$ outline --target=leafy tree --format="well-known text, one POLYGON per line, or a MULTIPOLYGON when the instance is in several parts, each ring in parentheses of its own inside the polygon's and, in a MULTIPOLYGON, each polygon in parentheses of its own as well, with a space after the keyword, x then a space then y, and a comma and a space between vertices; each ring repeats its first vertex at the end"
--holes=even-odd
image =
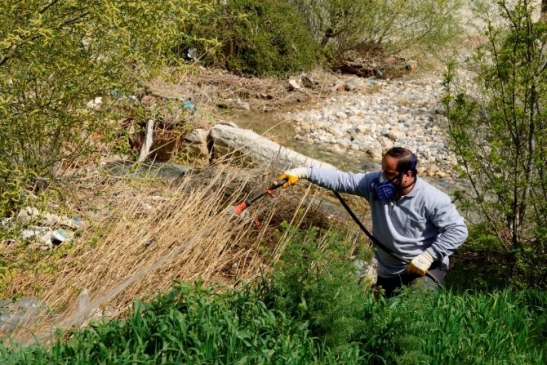
POLYGON ((0 125, 2 132, 0 139, 0 212, 8 210, 16 204, 23 190, 38 181, 47 181, 61 172, 63 166, 69 165, 77 158, 96 150, 92 137, 108 136, 108 127, 105 123, 117 98, 108 98, 114 91, 121 95, 132 92, 164 65, 177 66, 177 61, 172 51, 180 41, 182 24, 194 21, 210 10, 210 6, 198 0, 132 0, 122 1, 100 0, 28 0, 22 1, 0 0, 2 11, 0 18, 0 125), (87 101, 103 96, 103 103, 98 110, 86 107, 87 101))
POLYGON ((297 1, 291 0, 306 20, 310 30, 318 42, 329 51, 335 59, 345 52, 351 50, 382 50, 390 54, 395 54, 404 50, 410 50, 418 48, 434 50, 456 36, 460 29, 460 22, 458 18, 458 12, 462 5, 462 0, 396 0, 392 1, 374 0, 313 0, 297 1))
POLYGON ((505 0, 499 3, 504 22, 498 28, 489 20, 487 30, 488 42, 478 50, 474 58, 476 67, 479 92, 473 95, 467 90, 462 92, 457 89, 455 64, 451 64, 445 80, 447 91, 444 101, 448 112, 449 131, 459 158, 462 175, 468 178, 472 189, 461 192, 459 196, 464 206, 479 214, 479 220, 488 224, 489 230, 482 233, 496 238, 510 260, 509 274, 514 284, 547 287, 547 270, 541 260, 547 247, 545 237, 547 217, 547 113, 546 109, 547 27, 545 23, 533 23, 531 19, 533 8, 528 0, 518 0, 514 8, 510 8, 505 0))

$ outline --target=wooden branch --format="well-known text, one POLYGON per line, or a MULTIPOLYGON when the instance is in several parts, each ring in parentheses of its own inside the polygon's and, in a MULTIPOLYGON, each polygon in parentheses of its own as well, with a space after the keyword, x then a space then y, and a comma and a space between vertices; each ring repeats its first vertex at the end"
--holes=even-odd
POLYGON ((146 135, 145 140, 141 148, 139 157, 137 162, 140 163, 145 162, 150 152, 151 147, 153 143, 154 124, 154 120, 151 119, 147 121, 146 135))

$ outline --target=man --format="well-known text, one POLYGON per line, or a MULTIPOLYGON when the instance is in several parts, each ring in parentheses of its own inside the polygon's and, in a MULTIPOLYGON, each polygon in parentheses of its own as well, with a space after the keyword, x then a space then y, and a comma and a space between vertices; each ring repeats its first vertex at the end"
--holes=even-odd
POLYGON ((465 223, 448 195, 435 188, 416 175, 417 158, 410 150, 395 146, 382 157, 382 171, 363 173, 350 173, 312 167, 308 168, 302 167, 287 171, 280 176, 278 180, 288 180, 282 187, 289 187, 304 178, 322 187, 336 191, 362 196, 370 203, 372 215, 373 235, 380 245, 376 244, 377 248, 375 255, 378 263, 378 277, 376 285, 383 288, 386 296, 392 296, 402 285, 420 285, 430 289, 443 284, 449 263, 449 257, 467 238, 468 232, 465 223))

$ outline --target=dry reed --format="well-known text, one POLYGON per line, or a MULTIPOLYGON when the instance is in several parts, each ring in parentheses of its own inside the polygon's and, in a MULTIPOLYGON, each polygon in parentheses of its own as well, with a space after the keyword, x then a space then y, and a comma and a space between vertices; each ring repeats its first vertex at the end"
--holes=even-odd
POLYGON ((28 338, 30 334, 43 341, 49 339, 54 329, 80 327, 92 318, 120 316, 124 314, 136 298, 147 298, 170 288, 173 280, 193 281, 200 280, 207 284, 233 285, 239 280, 249 281, 267 270, 280 255, 289 237, 274 238, 272 233, 282 220, 303 226, 320 223, 318 205, 309 203, 317 200, 318 190, 308 185, 276 192, 278 196, 274 199, 266 197, 255 203, 244 216, 232 215, 233 207, 247 198, 263 191, 272 183, 273 174, 264 173, 264 169, 240 169, 226 166, 209 167, 158 188, 158 183, 151 184, 145 180, 116 178, 110 187, 92 199, 102 199, 103 212, 72 244, 76 247, 56 260, 54 274, 45 274, 38 271, 23 273, 13 283, 12 292, 29 293, 37 286, 43 288, 40 295, 51 310, 52 315, 35 327, 22 327, 13 338, 28 338), (258 229, 253 221, 259 217, 261 224, 258 229))

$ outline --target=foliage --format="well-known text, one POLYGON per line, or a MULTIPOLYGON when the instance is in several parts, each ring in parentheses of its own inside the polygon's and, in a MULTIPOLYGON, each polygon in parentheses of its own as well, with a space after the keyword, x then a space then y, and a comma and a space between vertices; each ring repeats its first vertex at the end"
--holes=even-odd
MULTIPOLYGON (((348 259, 350 253, 341 236, 335 232, 322 232, 315 228, 304 231, 297 231, 289 227, 283 227, 293 235, 278 264, 262 285, 261 294, 269 308, 281 310, 291 318, 296 318, 307 323, 312 336, 317 336, 336 354, 359 352, 363 363, 383 364, 494 363, 503 356, 505 363, 542 363, 546 351, 540 346, 546 335, 542 325, 547 319, 545 308, 547 296, 537 292, 495 292, 491 295, 465 292, 458 296, 442 290, 434 293, 418 293, 407 287, 400 296, 390 299, 379 297, 367 287, 359 284, 355 277, 355 265, 348 259)), ((492 243, 484 241, 485 248, 492 243)))
POLYGON ((262 302, 256 299, 249 288, 221 294, 213 294, 214 288, 202 288, 200 284, 190 285, 175 282, 173 289, 167 293, 160 295, 152 302, 135 302, 133 312, 128 319, 93 324, 86 329, 72 332, 68 342, 57 341, 48 349, 34 346, 23 349, 19 352, 11 352, 6 347, 0 348, 0 356, 3 364, 31 363, 36 364, 45 364, 69 362, 75 364, 119 363, 136 363, 155 364, 159 363, 216 364, 267 364, 278 363, 289 364, 318 363, 318 355, 329 356, 327 352, 317 347, 303 324, 289 319, 281 312, 268 310, 262 302))
POLYGON ((350 246, 341 234, 332 230, 324 232, 314 227, 301 231, 284 224, 281 229, 286 230, 291 238, 275 268, 264 283, 264 299, 267 304, 288 314, 292 317, 309 323, 313 334, 325 339, 327 345, 334 346, 346 344, 360 332, 363 327, 363 310, 364 294, 363 285, 358 283, 356 267, 350 258, 352 254, 350 246))
MULTIPOLYGON (((545 332, 537 324, 545 321, 545 294, 539 291, 533 295, 541 301, 540 308, 528 306, 528 299, 525 293, 497 292, 490 294, 464 294, 460 296, 439 292, 439 293, 422 297, 412 296, 407 299, 396 298, 397 303, 390 303, 392 308, 397 308, 397 312, 402 318, 392 330, 397 331, 394 335, 411 342, 414 346, 405 348, 414 350, 413 356, 420 355, 424 363, 462 364, 473 363, 539 364, 545 360, 545 349, 541 343, 544 339, 545 332)), ((398 356, 398 363, 417 363, 415 362, 403 361, 406 353, 398 356)))
POLYGON ((495 289, 502 289, 508 287, 510 283, 513 263, 511 257, 499 243, 498 238, 489 232, 488 226, 483 223, 469 226, 469 236, 466 244, 459 249, 450 259, 452 267, 447 276, 446 287, 454 291, 465 291, 471 288, 478 290, 489 291, 495 289))
POLYGON ((347 51, 355 50, 368 52, 382 49, 387 54, 395 54, 405 50, 420 50, 436 51, 450 40, 457 36, 461 28, 457 13, 463 2, 459 0, 398 0, 394 1, 370 0, 308 0, 304 1, 289 1, 294 4, 305 19, 317 42, 323 46, 335 61, 347 51))
POLYGON ((479 220, 488 224, 487 236, 494 235, 509 261, 507 269, 513 285, 547 287, 547 277, 542 263, 536 258, 544 256, 545 242, 543 233, 547 220, 547 178, 545 174, 547 126, 545 105, 547 60, 546 55, 547 25, 543 23, 533 23, 531 19, 532 8, 528 1, 519 1, 514 10, 510 10, 505 2, 501 2, 505 27, 497 28, 490 22, 487 30, 488 42, 478 50, 474 58, 478 75, 479 93, 475 95, 457 90, 455 64, 450 64, 445 81, 447 91, 444 101, 448 114, 449 130, 454 147, 459 157, 461 174, 469 180, 471 188, 459 194, 459 198, 463 205, 480 216, 479 220))
POLYGON ((275 75, 284 75, 311 69, 322 64, 319 49, 293 6, 284 1, 274 0, 230 0, 223 5, 219 4, 215 8, 215 12, 204 18, 198 23, 188 24, 187 32, 188 36, 179 48, 184 51, 195 48, 202 54, 201 59, 206 65, 219 65, 233 72, 238 73, 258 76, 275 75), (195 41, 196 38, 214 38, 220 42, 221 46, 214 49, 205 49, 200 43, 195 41))
POLYGON ((60 363, 83 364, 110 363, 139 363, 146 364, 169 363, 232 364, 332 364, 337 363, 352 364, 544 364, 546 359, 547 319, 547 293, 534 291, 452 294, 443 290, 433 293, 413 293, 407 291, 395 298, 374 298, 369 291, 361 295, 362 303, 354 302, 347 310, 360 314, 360 330, 353 342, 337 349, 327 346, 325 337, 314 337, 308 322, 295 319, 275 308, 269 309, 256 295, 264 293, 264 288, 246 284, 234 289, 222 291, 215 287, 205 288, 198 283, 192 285, 176 282, 171 290, 149 302, 136 301, 128 318, 93 323, 86 328, 58 334, 59 338, 50 344, 21 347, 0 342, 0 359, 3 364, 45 364, 60 363))
POLYGON ((96 139, 110 134, 109 114, 118 99, 109 97, 112 92, 129 93, 141 86, 144 80, 165 65, 176 65, 176 59, 171 51, 179 41, 182 25, 209 10, 197 0, 122 1, 94 0, 46 1, 42 0, 16 1, 1 0, 0 7, 4 10, 0 20, 0 125, 2 129, 0 140, 0 187, 3 192, 0 202, 0 214, 12 210, 19 204, 19 198, 29 187, 35 190, 45 187, 54 175, 58 177, 77 158, 97 151, 96 139), (102 97, 102 105, 89 108, 85 103, 102 97))

